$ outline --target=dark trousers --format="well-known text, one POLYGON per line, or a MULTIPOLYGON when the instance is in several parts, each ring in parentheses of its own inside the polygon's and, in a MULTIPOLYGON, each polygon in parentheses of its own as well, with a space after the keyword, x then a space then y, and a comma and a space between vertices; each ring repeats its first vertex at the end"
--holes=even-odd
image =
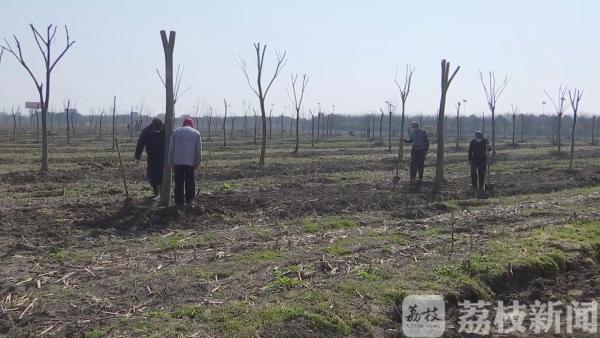
POLYGON ((419 174, 419 180, 423 180, 424 165, 426 153, 426 149, 412 149, 411 152, 410 175, 411 181, 415 181, 417 170, 419 174))
POLYGON ((485 161, 479 162, 475 162, 475 161, 471 163, 471 174, 472 186, 475 188, 484 188, 485 184, 486 163, 485 161))
POLYGON ((192 166, 184 165, 177 165, 174 167, 175 181, 175 186, 174 190, 175 194, 175 203, 179 205, 183 204, 184 200, 184 189, 185 191, 185 202, 190 203, 194 201, 195 195, 195 184, 194 169, 192 166))

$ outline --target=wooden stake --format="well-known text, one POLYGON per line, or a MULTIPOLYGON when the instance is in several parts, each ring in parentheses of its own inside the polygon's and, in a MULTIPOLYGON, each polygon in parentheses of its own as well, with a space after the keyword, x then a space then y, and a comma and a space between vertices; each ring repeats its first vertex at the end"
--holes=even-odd
POLYGON ((128 200, 130 199, 128 191, 126 179, 123 165, 119 148, 117 139, 115 136, 114 141, 118 156, 120 167, 121 174, 123 182, 126 195, 126 199, 128 200))

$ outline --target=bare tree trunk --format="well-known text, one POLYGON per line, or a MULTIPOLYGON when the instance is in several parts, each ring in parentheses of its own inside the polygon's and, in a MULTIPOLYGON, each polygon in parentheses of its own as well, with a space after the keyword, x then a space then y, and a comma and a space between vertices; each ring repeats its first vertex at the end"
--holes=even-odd
POLYGON ((102 126, 103 114, 105 113, 101 113, 100 115, 99 124, 99 138, 102 138, 102 126))
POLYGON ((398 161, 398 166, 400 166, 402 162, 403 158, 404 150, 404 142, 405 114, 405 105, 406 101, 405 98, 402 102, 401 122, 400 123, 400 140, 399 144, 398 161))
POLYGON ((523 113, 521 116, 521 123, 522 121, 521 130, 521 143, 524 143, 525 141, 525 116, 523 113))
POLYGON ((516 116, 514 113, 512 116, 512 145, 515 145, 515 140, 516 122, 516 116))
POLYGON ((372 139, 374 142, 375 138, 375 114, 372 114, 371 117, 372 117, 371 122, 372 120, 372 139))
POLYGON ((574 151, 575 145, 575 136, 577 117, 579 103, 583 93, 582 91, 575 88, 574 91, 574 95, 569 89, 569 97, 571 105, 573 112, 573 121, 571 135, 571 145, 570 154, 569 171, 573 170, 574 151))
POLYGON ((491 115, 492 133, 492 159, 496 153, 496 148, 495 146, 496 142, 496 138, 495 117, 495 109, 492 109, 491 111, 491 115))
POLYGON ((116 148, 116 143, 115 145, 116 139, 116 96, 114 96, 113 102, 113 106, 112 125, 112 150, 114 151, 116 148))
POLYGON ((382 110, 380 118, 379 135, 380 140, 379 141, 380 144, 383 144, 383 139, 382 130, 383 124, 382 126, 384 115, 383 111, 382 110))
POLYGON ((322 113, 318 112, 317 119, 317 141, 320 137, 320 132, 321 118, 321 114, 322 113))
POLYGON ((65 109, 65 113, 67 128, 67 144, 70 144, 70 131, 69 110, 68 105, 69 107, 69 102, 67 105, 67 109, 65 109))
POLYGON ((223 147, 225 148, 227 147, 226 132, 226 123, 228 106, 226 101, 224 98, 224 104, 225 108, 223 122, 222 126, 223 140, 223 147))
POLYGON ((557 115, 557 139, 558 151, 560 154, 561 150, 561 137, 562 119, 562 114, 558 114, 560 115, 557 115))
POLYGON ((165 143, 164 156, 163 173, 160 197, 160 204, 164 206, 169 206, 171 198, 171 163, 169 163, 170 145, 170 140, 173 129, 174 121, 174 109, 175 103, 173 79, 173 54, 175 43, 176 32, 171 30, 168 39, 167 38, 166 31, 162 30, 160 32, 165 58, 165 89, 166 93, 165 112, 165 143))
POLYGON ((235 115, 233 115, 231 121, 230 139, 231 141, 233 138, 235 126, 235 115))
POLYGON ((254 115, 254 143, 257 144, 257 135, 258 123, 258 119, 256 113, 254 115))
POLYGON ((272 113, 270 113, 269 116, 269 139, 272 139, 272 113))
MULTIPOLYGON (((264 98, 260 97, 259 96, 259 101, 261 110, 262 122, 262 130, 263 130, 262 134, 261 149, 259 162, 259 166, 264 166, 265 160, 266 151, 267 137, 266 130, 267 126, 266 113, 264 105, 264 98)), ((271 137, 271 124, 272 120, 271 117, 271 113, 269 116, 269 137, 271 137)))
POLYGON ((437 150, 436 173, 435 181, 439 189, 444 181, 444 116, 447 92, 452 80, 460 68, 460 66, 456 68, 452 75, 449 78, 450 63, 443 59, 441 63, 441 71, 442 75, 441 80, 441 93, 440 104, 438 112, 437 137, 437 150))
POLYGON ((133 106, 130 112, 130 122, 129 127, 130 137, 130 141, 133 141, 133 106))
POLYGON ((389 114, 389 118, 388 135, 388 150, 391 154, 392 149, 391 145, 392 129, 392 113, 391 106, 390 104, 389 114))
POLYGON ((574 153, 575 143, 575 136, 577 117, 577 110, 574 110, 573 121, 571 133, 571 144, 570 153, 569 170, 570 172, 573 168, 574 153))
POLYGON ((314 130, 315 126, 315 120, 314 115, 311 114, 311 147, 314 148, 315 140, 314 130))
POLYGON ((300 111, 299 113, 299 109, 297 109, 296 114, 296 141, 295 152, 298 153, 299 149, 299 123, 298 123, 300 116, 299 118, 300 111))
POLYGON ((591 139, 591 143, 594 144, 595 144, 595 126, 596 116, 593 116, 592 119, 592 124, 591 139))
POLYGON ((209 115, 208 118, 208 141, 211 142, 211 129, 212 119, 212 115, 209 115))
MULTIPOLYGON (((16 115, 13 110, 12 116, 13 118, 13 135, 12 139, 15 140, 16 140, 16 124, 17 126, 16 119, 16 115)), ((592 139, 593 141, 593 136, 592 139)))
POLYGON ((280 130, 280 138, 283 139, 284 137, 284 115, 282 114, 281 113, 280 120, 281 125, 280 130))

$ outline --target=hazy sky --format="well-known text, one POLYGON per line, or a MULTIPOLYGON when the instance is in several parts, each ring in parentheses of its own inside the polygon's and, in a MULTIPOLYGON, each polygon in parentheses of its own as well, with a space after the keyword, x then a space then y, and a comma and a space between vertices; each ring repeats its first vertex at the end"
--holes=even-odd
MULTIPOLYGON (((461 68, 449 91, 448 106, 452 109, 457 100, 468 99, 467 112, 481 112, 485 107, 484 95, 478 77, 478 71, 494 70, 500 78, 509 73, 512 82, 498 103, 498 112, 509 111, 511 103, 518 104, 523 112, 540 111, 545 88, 554 93, 561 83, 585 89, 580 110, 590 113, 599 111, 600 103, 595 100, 600 87, 597 77, 600 66, 599 20, 600 2, 594 0, 580 1, 530 0, 490 1, 476 0, 404 1, 314 0, 294 1, 272 0, 237 1, 61 0, 2 0, 2 19, 0 23, 0 36, 10 38, 13 33, 21 39, 25 55, 41 75, 41 58, 28 25, 67 24, 75 45, 54 70, 50 105, 59 109, 66 98, 70 98, 84 114, 99 108, 110 109, 115 94, 119 111, 128 111, 144 98, 145 110, 156 114, 164 109, 164 90, 155 72, 155 68, 164 69, 164 57, 159 33, 161 29, 176 30, 175 63, 183 66, 185 70, 182 87, 192 87, 180 99, 176 108, 178 114, 190 111, 198 99, 205 106, 212 105, 222 114, 222 98, 228 98, 234 111, 240 111, 242 99, 256 101, 234 59, 235 53, 245 56, 252 67, 255 63, 252 42, 259 41, 268 44, 266 72, 270 74, 275 57, 274 48, 287 51, 289 62, 269 93, 268 102, 273 103, 278 114, 290 102, 284 88, 289 87, 291 73, 308 73, 311 77, 306 96, 306 107, 315 107, 318 101, 328 110, 335 103, 336 112, 357 113, 376 110, 387 100, 401 102, 393 80, 396 67, 403 71, 407 62, 415 66, 413 89, 407 104, 408 112, 429 114, 437 110, 439 99, 440 59, 445 58, 461 68)), ((12 56, 5 53, 0 69, 0 108, 9 108, 37 98, 33 82, 12 56)), ((62 49, 65 32, 59 29, 56 47, 62 49)))

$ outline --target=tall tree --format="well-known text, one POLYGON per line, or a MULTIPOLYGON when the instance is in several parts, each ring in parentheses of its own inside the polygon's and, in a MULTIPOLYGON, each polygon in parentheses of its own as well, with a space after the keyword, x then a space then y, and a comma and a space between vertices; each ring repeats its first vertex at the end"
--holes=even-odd
POLYGON ((66 43, 64 48, 59 52, 57 57, 53 60, 51 55, 52 51, 52 46, 56 34, 57 26, 53 25, 47 26, 46 32, 45 36, 40 33, 33 24, 29 24, 31 29, 36 43, 43 57, 45 69, 45 81, 39 81, 30 68, 23 56, 21 45, 19 39, 13 34, 16 51, 6 38, 4 40, 5 44, 0 47, 11 53, 24 68, 33 80, 39 95, 42 118, 42 147, 41 172, 48 172, 48 138, 47 117, 50 95, 51 74, 57 64, 71 47, 76 42, 70 40, 69 32, 67 26, 65 26, 66 43))
POLYGON ((496 107, 497 101, 503 92, 506 88, 509 82, 508 76, 505 76, 504 80, 497 86, 496 81, 495 73, 489 70, 488 74, 487 79, 484 78, 484 74, 480 71, 479 73, 481 82, 483 87, 487 103, 491 113, 492 133, 492 158, 496 153, 495 143, 496 141, 495 114, 496 107))
POLYGON ((262 168, 265 162, 266 146, 267 141, 265 132, 266 128, 266 116, 265 101, 270 88, 277 77, 286 64, 286 51, 282 55, 276 50, 276 65, 272 77, 264 89, 262 79, 266 49, 266 45, 263 46, 259 43, 254 43, 255 53, 256 51, 257 68, 256 86, 252 85, 249 75, 245 59, 239 57, 239 65, 246 79, 249 86, 258 98, 262 117, 262 129, 263 131, 259 164, 262 168))
POLYGON ((579 107, 580 100, 584 92, 574 87, 574 91, 569 90, 569 97, 571 105, 573 112, 573 121, 571 135, 570 161, 569 162, 569 170, 572 170, 573 166, 574 155, 575 139, 575 134, 577 118, 577 114, 579 107))
POLYGON ((414 73, 414 69, 411 65, 407 65, 406 68, 404 82, 402 83, 399 82, 397 76, 396 76, 394 80, 399 90, 402 104, 401 114, 400 131, 399 149, 398 156, 398 166, 400 166, 403 159, 404 148, 404 144, 405 120, 406 102, 410 92, 413 73, 414 73))
POLYGON ((556 128, 555 133, 557 140, 556 139, 558 149, 557 150, 560 154, 561 150, 561 137, 562 121, 562 117, 567 107, 565 107, 566 95, 568 89, 567 86, 563 86, 561 83, 558 90, 558 99, 556 102, 547 91, 544 91, 546 95, 550 100, 555 108, 556 116, 556 128))
POLYGON ((174 124, 174 113, 176 96, 173 78, 173 56, 175 44, 176 32, 171 30, 168 38, 165 30, 161 30, 160 33, 165 59, 165 77, 163 83, 166 95, 165 108, 165 139, 163 173, 160 197, 160 204, 164 206, 169 206, 171 198, 171 165, 168 160, 170 152, 170 140, 174 124))
POLYGON ((304 73, 302 78, 303 79, 298 89, 297 86, 298 75, 291 74, 291 81, 293 96, 291 96, 288 89, 288 95, 294 106, 296 113, 296 142, 294 152, 292 153, 297 154, 299 150, 299 126, 298 122, 300 118, 300 112, 305 91, 307 85, 309 80, 306 73, 304 73))
POLYGON ((438 112, 437 135, 437 148, 436 171, 435 181, 437 186, 440 188, 444 181, 444 117, 447 92, 452 81, 459 70, 460 66, 455 69, 450 77, 450 63, 443 59, 441 62, 441 92, 440 103, 438 112))

